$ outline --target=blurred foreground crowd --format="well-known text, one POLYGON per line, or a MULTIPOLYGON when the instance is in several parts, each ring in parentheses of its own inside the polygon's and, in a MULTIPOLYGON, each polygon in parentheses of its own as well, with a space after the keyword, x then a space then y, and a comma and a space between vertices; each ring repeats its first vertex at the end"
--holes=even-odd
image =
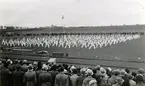
POLYGON ((0 59, 0 86, 145 86, 145 69, 141 68, 138 69, 138 72, 131 72, 128 68, 124 69, 117 69, 113 70, 110 68, 104 68, 99 65, 93 68, 83 67, 78 67, 71 65, 66 64, 62 64, 43 62, 38 61, 40 62, 35 61, 33 62, 29 62, 26 60, 19 60, 17 59, 12 61, 11 59, 0 59))

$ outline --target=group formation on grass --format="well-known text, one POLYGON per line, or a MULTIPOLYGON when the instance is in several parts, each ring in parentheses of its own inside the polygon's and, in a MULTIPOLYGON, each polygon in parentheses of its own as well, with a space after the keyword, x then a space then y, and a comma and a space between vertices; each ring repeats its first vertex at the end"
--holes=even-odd
POLYGON ((43 47, 54 47, 52 46, 67 48, 78 47, 92 49, 100 48, 110 45, 117 44, 122 42, 126 42, 131 40, 140 38, 142 36, 139 34, 112 34, 108 35, 104 34, 98 34, 94 35, 57 35, 41 36, 36 36, 17 38, 13 38, 5 39, 7 38, 2 39, 2 45, 11 46, 23 46, 30 47, 34 46, 43 47))

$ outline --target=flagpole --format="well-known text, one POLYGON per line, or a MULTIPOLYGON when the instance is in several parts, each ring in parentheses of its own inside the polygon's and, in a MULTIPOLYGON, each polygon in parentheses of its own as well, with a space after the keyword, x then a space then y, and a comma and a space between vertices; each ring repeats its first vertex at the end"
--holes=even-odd
POLYGON ((64 21, 63 23, 64 17, 64 15, 62 15, 61 20, 62 18, 62 23, 63 33, 65 33, 65 28, 64 27, 66 26, 63 25, 64 21))

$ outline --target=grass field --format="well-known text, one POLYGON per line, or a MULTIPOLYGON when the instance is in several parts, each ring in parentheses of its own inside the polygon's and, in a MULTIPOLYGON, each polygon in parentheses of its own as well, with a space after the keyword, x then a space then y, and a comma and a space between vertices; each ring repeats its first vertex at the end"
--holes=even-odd
POLYGON ((22 47, 16 46, 12 48, 16 49, 14 48, 19 48, 19 50, 14 50, 10 53, 1 53, 1 56, 7 56, 11 58, 25 59, 32 60, 39 60, 46 61, 50 58, 52 57, 52 53, 55 52, 57 52, 68 53, 68 57, 55 57, 57 58, 57 62, 61 63, 65 63, 79 65, 79 66, 83 65, 88 66, 94 66, 98 64, 103 66, 106 67, 119 68, 123 68, 127 67, 132 69, 134 70, 137 68, 141 68, 139 67, 145 68, 145 48, 144 46, 145 42, 145 38, 143 35, 141 38, 129 41, 128 41, 124 43, 115 44, 110 46, 109 45, 105 47, 94 49, 83 48, 77 47, 70 48, 52 47, 49 48, 41 47, 34 46, 30 48, 31 47, 22 47), (45 55, 38 55, 33 53, 33 52, 40 51, 44 51, 42 50, 48 51, 50 55, 51 56, 45 55), (29 51, 19 51, 22 49, 26 49, 29 51))

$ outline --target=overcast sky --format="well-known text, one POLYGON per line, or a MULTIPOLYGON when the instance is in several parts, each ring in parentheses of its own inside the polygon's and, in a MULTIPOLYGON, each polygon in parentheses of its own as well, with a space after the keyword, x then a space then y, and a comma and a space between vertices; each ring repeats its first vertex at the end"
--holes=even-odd
POLYGON ((33 27, 36 26, 46 26, 53 25, 72 26, 78 26, 83 25, 88 26, 113 25, 120 25, 127 24, 125 25, 136 24, 145 24, 145 0, 0 0, 0 25, 10 25, 29 26, 33 27), (62 16, 64 16, 64 19, 62 19, 62 16))

